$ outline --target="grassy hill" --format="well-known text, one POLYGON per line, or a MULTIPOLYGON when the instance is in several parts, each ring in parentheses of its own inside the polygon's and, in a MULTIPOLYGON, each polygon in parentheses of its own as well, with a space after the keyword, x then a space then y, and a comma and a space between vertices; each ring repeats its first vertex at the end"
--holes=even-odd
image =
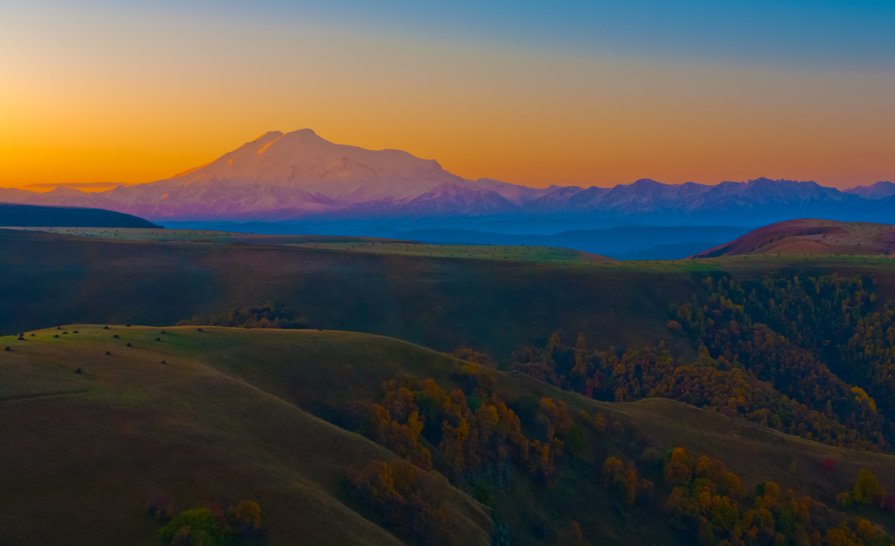
MULTIPOLYGON (((332 331, 249 330, 208 327, 145 327, 71 325, 26 333, 24 342, 9 336, 0 339, 11 351, 0 351, 0 468, 4 468, 0 496, 11 501, 0 513, 0 543, 50 543, 64 535, 68 544, 155 544, 155 524, 145 513, 147 503, 160 493, 169 496, 180 509, 209 502, 225 506, 247 497, 260 501, 271 544, 292 544, 297 536, 318 544, 395 544, 400 539, 382 527, 381 518, 351 494, 350 475, 370 459, 395 459, 393 454, 353 431, 350 418, 357 403, 379 400, 383 382, 400 374, 432 378, 446 387, 462 385, 464 363, 415 345, 381 336, 332 331)), ((895 456, 835 448, 787 436, 667 400, 649 400, 627 404, 601 403, 556 389, 527 377, 494 371, 495 389, 522 418, 524 428, 534 426, 533 407, 545 395, 568 405, 573 415, 601 413, 618 422, 611 433, 584 432, 582 448, 559 463, 554 483, 546 486, 515 472, 507 487, 494 490, 490 509, 472 499, 472 494, 433 477, 430 481, 448 516, 451 544, 487 544, 494 530, 493 513, 509 531, 513 544, 550 544, 562 538, 571 518, 576 520, 591 544, 640 543, 686 544, 651 506, 625 506, 602 485, 601 463, 608 454, 639 460, 646 446, 663 451, 676 446, 722 459, 751 487, 768 478, 833 506, 836 493, 849 488, 859 467, 873 469, 889 490, 895 489, 895 456), (834 472, 819 472, 821 460, 833 457, 839 462, 834 472)), ((880 513, 866 515, 887 525, 880 513)))
POLYGON ((700 253, 696 257, 710 257, 752 254, 819 255, 843 256, 841 255, 873 255, 890 256, 895 255, 895 225, 857 222, 842 222, 827 220, 804 219, 775 223, 752 231, 728 243, 700 253))
POLYGON ((351 245, 343 239, 313 238, 234 237, 227 234, 111 231, 108 237, 46 233, 0 230, 0 287, 8 305, 0 306, 0 333, 78 321, 119 323, 172 324, 197 317, 199 321, 239 308, 270 303, 306 318, 311 327, 369 332, 397 337, 449 352, 467 344, 506 360, 517 347, 545 338, 558 328, 586 332, 591 339, 617 345, 638 344, 662 334, 670 300, 687 299, 695 286, 684 268, 644 265, 635 269, 604 263, 557 263, 549 259, 557 254, 519 247, 489 257, 490 247, 472 247, 467 251, 440 258, 427 250, 435 245, 419 245, 409 250, 400 243, 351 245))
POLYGON ((71 322, 171 324, 196 318, 198 322, 245 307, 271 304, 305 319, 311 327, 368 332, 404 339, 447 352, 468 345, 506 361, 518 347, 544 341, 553 331, 582 332, 596 346, 636 346, 665 337, 669 308, 690 300, 699 289, 697 274, 726 271, 747 277, 761 272, 838 272, 844 275, 870 275, 877 279, 882 295, 891 300, 895 294, 895 261, 884 257, 736 256, 703 260, 613 262, 570 251, 529 247, 445 246, 351 238, 250 236, 226 233, 166 230, 97 230, 65 228, 48 233, 0 229, 0 289, 6 299, 0 309, 0 333, 71 322))
MULTIPOLYGON (((0 455, 0 467, 4 468, 3 497, 16 500, 0 514, 0 542, 7 544, 49 544, 64 535, 67 544, 157 544, 154 522, 146 515, 146 505, 162 493, 183 509, 209 501, 225 506, 246 497, 260 501, 273 544, 291 544, 297 536, 317 544, 396 544, 400 541, 359 514, 346 491, 349 469, 358 460, 395 457, 363 437, 338 428, 247 382, 225 374, 208 364, 215 348, 230 345, 217 334, 217 340, 175 329, 158 343, 159 329, 76 327, 38 332, 26 342, 0 341, 15 347, 0 357, 0 410, 4 440, 0 455), (121 340, 113 340, 112 332, 121 333, 121 340)), ((482 507, 442 482, 437 482, 455 526, 456 544, 487 544, 491 520, 482 507)))

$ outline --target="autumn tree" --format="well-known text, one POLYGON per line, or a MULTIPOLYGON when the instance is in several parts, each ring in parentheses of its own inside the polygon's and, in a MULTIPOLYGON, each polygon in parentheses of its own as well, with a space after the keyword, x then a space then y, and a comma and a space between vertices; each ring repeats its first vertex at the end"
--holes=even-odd
POLYGON ((684 448, 679 447, 672 450, 664 467, 663 474, 665 482, 672 487, 686 483, 691 479, 692 473, 692 463, 690 457, 684 448))
POLYGON ((452 354, 455 358, 489 368, 493 369, 497 369, 497 364, 488 354, 469 347, 462 347, 455 350, 452 354))
POLYGON ((856 504, 867 505, 882 506, 886 494, 885 490, 874 473, 867 469, 863 468, 858 471, 855 483, 850 493, 850 501, 856 504))
POLYGON ((611 455, 605 459, 603 465, 603 473, 604 485, 609 488, 618 495, 627 506, 633 506, 638 498, 638 493, 642 492, 646 493, 652 491, 652 483, 644 480, 639 480, 636 465, 632 462, 625 463, 620 459, 611 455))
POLYGON ((253 500, 247 499, 238 503, 233 510, 233 518, 235 522, 239 527, 242 533, 249 534, 255 534, 261 527, 261 509, 259 504, 253 500))

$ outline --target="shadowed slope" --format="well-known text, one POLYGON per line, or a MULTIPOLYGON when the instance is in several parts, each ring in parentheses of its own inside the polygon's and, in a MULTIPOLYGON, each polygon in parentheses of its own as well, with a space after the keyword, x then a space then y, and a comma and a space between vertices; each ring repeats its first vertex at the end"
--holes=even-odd
MULTIPOLYGON (((228 345, 221 337, 212 341, 177 328, 164 335, 157 329, 115 327, 111 330, 75 326, 68 330, 41 331, 23 343, 4 338, 3 344, 14 344, 14 351, 0 353, 0 467, 4 468, 0 495, 16 501, 0 513, 0 544, 49 544, 64 536, 67 544, 157 544, 156 525, 145 513, 147 504, 160 494, 170 497, 179 510, 209 502, 225 507, 245 498, 257 499, 262 509, 271 544, 294 544, 297 538, 315 544, 400 544, 399 540, 361 515, 347 485, 352 471, 370 459, 393 459, 394 455, 363 437, 336 427, 257 387, 219 372, 205 360, 214 357, 214 348, 228 345)), ((432 479, 451 521, 452 544, 487 544, 491 520, 482 507, 441 480, 432 479)))

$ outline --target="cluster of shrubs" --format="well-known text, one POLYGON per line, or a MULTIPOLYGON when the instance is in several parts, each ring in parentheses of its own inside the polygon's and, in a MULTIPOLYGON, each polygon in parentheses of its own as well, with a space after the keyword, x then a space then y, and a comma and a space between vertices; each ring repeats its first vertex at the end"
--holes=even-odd
POLYGON ((356 496, 376 509, 387 526, 402 536, 410 537, 424 544, 438 544, 446 537, 447 515, 442 506, 436 489, 431 482, 438 479, 438 475, 428 475, 406 460, 400 459, 393 461, 372 460, 359 471, 352 480, 356 496))
MULTIPOLYGON (((772 481, 761 482, 750 493, 736 474, 727 469, 722 461, 703 456, 695 457, 682 448, 674 448, 661 459, 658 469, 662 485, 670 491, 662 506, 670 525, 691 543, 702 546, 793 545, 818 546, 891 546, 892 538, 883 529, 863 518, 850 519, 809 496, 799 496, 792 490, 784 490, 772 481)), ((652 503, 653 483, 638 477, 637 465, 632 461, 625 462, 613 455, 604 460, 603 470, 604 482, 626 506, 652 503)), ((854 490, 847 494, 866 503, 880 503, 884 493, 870 471, 862 470, 854 490)))
POLYGON ((244 307, 217 314, 201 317, 196 317, 187 321, 181 321, 180 325, 188 325, 203 324, 228 327, 260 328, 297 329, 308 329, 308 319, 288 309, 271 304, 244 307))
POLYGON ((867 469, 859 469, 854 485, 850 490, 841 492, 837 497, 837 500, 842 507, 847 508, 854 505, 867 506, 874 506, 891 513, 895 513, 895 495, 888 493, 880 482, 877 476, 871 471, 867 469))
POLYGON ((174 546, 262 546, 267 544, 266 535, 263 526, 260 506, 255 500, 245 499, 225 510, 214 503, 191 508, 175 513, 170 499, 163 495, 151 501, 147 513, 162 526, 158 531, 158 538, 164 544, 174 546))
POLYGON ((651 502, 654 489, 654 485, 652 481, 638 477, 637 465, 632 461, 625 462, 616 456, 608 456, 603 463, 603 473, 604 485, 622 499, 625 505, 632 506, 637 502, 646 503, 651 502))
POLYGON ((549 483, 554 476, 556 459, 565 454, 569 439, 574 450, 581 441, 581 433, 565 403, 546 397, 539 399, 525 431, 520 417, 495 390, 493 372, 476 366, 464 366, 462 373, 456 376, 463 388, 445 389, 434 380, 400 376, 384 383, 382 399, 374 404, 358 404, 362 432, 423 469, 436 469, 454 483, 461 484, 483 479, 499 487, 506 484, 513 469, 518 469, 549 483))
POLYGON ((523 428, 523 421, 494 388, 493 371, 468 364, 454 379, 463 387, 446 389, 433 379, 401 376, 385 382, 382 387, 382 399, 373 403, 357 402, 354 407, 359 431, 405 459, 404 463, 371 462, 354 477, 355 486, 365 501, 375 506, 389 524, 414 539, 426 542, 437 533, 440 512, 437 506, 425 504, 421 476, 410 468, 446 477, 449 482, 465 490, 486 504, 493 503, 494 490, 508 488, 514 474, 529 476, 538 483, 553 484, 558 460, 583 449, 584 433, 564 402, 545 397, 536 400, 523 428), (432 517, 433 524, 425 527, 417 520, 432 517))

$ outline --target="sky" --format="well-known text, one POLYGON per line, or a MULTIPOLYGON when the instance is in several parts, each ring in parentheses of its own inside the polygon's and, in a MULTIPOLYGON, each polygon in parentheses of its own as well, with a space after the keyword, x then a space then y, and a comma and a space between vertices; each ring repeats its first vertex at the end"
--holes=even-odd
POLYGON ((96 190, 101 182, 130 183, 158 180, 210 161, 265 132, 309 127, 328 140, 370 148, 399 148, 438 161, 451 172, 471 179, 486 177, 535 186, 554 184, 611 185, 648 177, 667 182, 743 180, 762 176, 806 180, 843 187, 895 178, 895 2, 851 0, 506 1, 216 0, 0 0, 0 186, 45 189, 61 183, 96 190))

